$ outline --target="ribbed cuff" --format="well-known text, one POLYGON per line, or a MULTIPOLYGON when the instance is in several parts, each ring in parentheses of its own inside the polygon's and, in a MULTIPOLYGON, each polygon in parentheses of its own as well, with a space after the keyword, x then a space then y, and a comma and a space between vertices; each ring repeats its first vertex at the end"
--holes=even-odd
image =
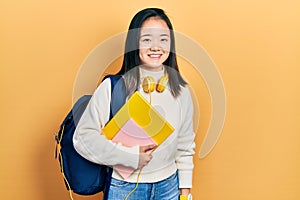
POLYGON ((192 188, 192 171, 183 171, 179 170, 178 172, 179 182, 179 188, 192 188))
POLYGON ((136 169, 138 168, 139 158, 139 146, 132 146, 134 147, 126 148, 121 148, 120 153, 118 157, 118 159, 120 163, 124 163, 124 166, 134 168, 132 169, 136 169))

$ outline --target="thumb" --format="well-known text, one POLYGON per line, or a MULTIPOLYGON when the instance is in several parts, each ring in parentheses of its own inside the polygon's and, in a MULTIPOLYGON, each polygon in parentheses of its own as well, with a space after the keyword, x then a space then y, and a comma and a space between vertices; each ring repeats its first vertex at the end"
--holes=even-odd
POLYGON ((150 151, 155 149, 157 146, 158 145, 152 144, 150 145, 148 145, 144 146, 144 152, 150 151))
POLYGON ((155 144, 151 144, 151 145, 140 146, 140 153, 146 153, 146 152, 151 150, 155 148, 157 146, 155 144))

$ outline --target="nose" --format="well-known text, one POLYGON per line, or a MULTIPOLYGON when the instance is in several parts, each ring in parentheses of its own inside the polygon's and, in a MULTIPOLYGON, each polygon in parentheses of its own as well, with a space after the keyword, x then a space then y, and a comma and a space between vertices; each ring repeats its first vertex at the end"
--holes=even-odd
POLYGON ((153 40, 151 43, 150 50, 156 51, 161 50, 161 46, 159 40, 155 39, 157 40, 153 40))
POLYGON ((149 49, 152 51, 158 51, 162 48, 155 46, 153 46, 149 49))

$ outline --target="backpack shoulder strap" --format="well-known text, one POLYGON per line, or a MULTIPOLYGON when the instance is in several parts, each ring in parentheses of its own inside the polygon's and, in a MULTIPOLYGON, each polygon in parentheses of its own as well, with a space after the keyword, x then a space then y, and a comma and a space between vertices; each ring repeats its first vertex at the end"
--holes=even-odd
POLYGON ((116 114, 121 107, 125 104, 126 98, 126 90, 124 82, 122 76, 118 75, 107 75, 109 76, 105 76, 103 80, 107 78, 110 78, 111 82, 111 94, 110 113, 110 119, 116 114))
MULTIPOLYGON (((118 111, 125 103, 126 99, 126 90, 124 82, 122 76, 118 75, 107 75, 109 76, 105 76, 103 80, 107 78, 110 78, 111 82, 111 93, 110 112, 110 118, 108 119, 112 119, 113 117, 118 111)), ((110 186, 112 173, 113 173, 113 169, 110 167, 107 168, 106 182, 104 190, 103 200, 107 200, 108 198, 108 191, 110 186)))

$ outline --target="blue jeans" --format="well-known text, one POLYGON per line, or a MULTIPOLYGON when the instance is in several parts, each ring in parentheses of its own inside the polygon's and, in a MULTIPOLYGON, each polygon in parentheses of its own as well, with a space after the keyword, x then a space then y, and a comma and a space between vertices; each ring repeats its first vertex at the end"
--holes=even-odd
MULTIPOLYGON (((129 200, 179 200, 179 192, 178 177, 177 172, 172 175, 166 179, 158 182, 152 183, 139 183, 137 189, 132 193, 128 199, 129 200)), ((129 193, 133 190, 136 184, 137 183, 129 183, 125 181, 119 180, 112 178, 111 180, 111 184, 109 190, 108 196, 108 200, 124 200, 129 193)))

